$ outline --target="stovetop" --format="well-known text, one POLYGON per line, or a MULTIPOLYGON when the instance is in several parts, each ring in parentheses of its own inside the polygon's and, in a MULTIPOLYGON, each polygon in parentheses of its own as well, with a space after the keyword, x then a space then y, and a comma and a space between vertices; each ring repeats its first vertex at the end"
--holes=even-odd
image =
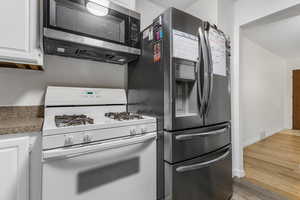
MULTIPOLYGON (((61 127, 77 126, 82 125, 90 125, 95 124, 95 120, 87 115, 82 114, 80 115, 59 115, 55 116, 55 121, 56 127, 60 128, 61 127)), ((122 121, 137 120, 144 119, 144 117, 140 115, 128 112, 109 112, 104 114, 105 117, 111 119, 111 120, 122 121)))
POLYGON ((55 116, 55 121, 56 127, 67 127, 72 126, 85 125, 94 124, 94 119, 91 118, 86 115, 62 115, 60 116, 55 116))
POLYGON ((94 134, 103 135, 108 138, 112 138, 116 136, 125 136, 144 133, 149 131, 155 131, 156 127, 156 119, 149 116, 143 116, 138 114, 126 112, 127 103, 126 96, 126 91, 123 89, 88 88, 53 87, 49 86, 46 91, 43 130, 43 137, 53 136, 62 138, 75 135, 81 135, 81 137, 94 134))
POLYGON ((144 119, 143 116, 136 114, 128 112, 108 112, 110 113, 105 113, 105 117, 109 117, 108 118, 120 121, 129 120, 135 120, 144 119))

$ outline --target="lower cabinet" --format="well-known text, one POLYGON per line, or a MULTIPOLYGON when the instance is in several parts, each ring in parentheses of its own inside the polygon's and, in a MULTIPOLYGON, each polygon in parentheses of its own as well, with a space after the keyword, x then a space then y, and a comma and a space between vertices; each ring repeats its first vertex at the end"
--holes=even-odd
POLYGON ((29 200, 29 141, 29 137, 21 137, 17 138, 8 138, 0 139, 0 200, 29 200))

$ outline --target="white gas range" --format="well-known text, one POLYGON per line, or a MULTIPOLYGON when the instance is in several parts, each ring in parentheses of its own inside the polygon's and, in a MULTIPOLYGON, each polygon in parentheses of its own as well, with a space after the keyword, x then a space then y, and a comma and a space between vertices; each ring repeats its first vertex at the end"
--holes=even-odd
POLYGON ((125 90, 119 89, 102 89, 59 87, 48 87, 45 99, 45 119, 43 129, 43 190, 42 200, 63 200, 67 199, 78 200, 88 200, 98 198, 113 200, 154 200, 156 196, 156 119, 154 118, 126 112, 126 105, 127 103, 125 90))

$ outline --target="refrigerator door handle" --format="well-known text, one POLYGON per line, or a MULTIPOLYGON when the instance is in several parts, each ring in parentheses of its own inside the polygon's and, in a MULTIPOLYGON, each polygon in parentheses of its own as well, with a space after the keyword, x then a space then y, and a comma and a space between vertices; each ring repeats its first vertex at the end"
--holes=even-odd
POLYGON ((183 166, 176 168, 176 171, 180 173, 182 173, 196 170, 204 168, 209 166, 215 163, 225 159, 226 157, 230 155, 231 152, 229 148, 225 153, 217 158, 216 158, 212 160, 196 164, 193 165, 183 166))
POLYGON ((200 83, 202 86, 201 90, 201 94, 203 95, 199 96, 200 104, 201 109, 200 110, 201 116, 204 116, 205 112, 205 103, 207 98, 208 88, 208 68, 209 63, 208 58, 208 54, 206 44, 205 35, 203 29, 203 27, 199 27, 198 31, 199 35, 199 42, 201 46, 202 51, 201 52, 203 57, 204 69, 202 74, 200 69, 201 62, 199 68, 199 73, 201 74, 199 77, 199 85, 200 83), (203 84, 201 83, 201 78, 202 78, 203 78, 203 84), (201 77, 200 79, 200 76, 203 76, 201 77))
POLYGON ((224 133, 228 130, 228 127, 218 130, 216 130, 208 132, 202 133, 193 134, 189 134, 179 135, 175 137, 176 140, 181 141, 194 139, 196 137, 204 137, 209 136, 216 135, 224 133))
POLYGON ((205 103, 205 114, 203 115, 207 116, 210 105, 210 100, 212 95, 213 89, 213 65, 212 52, 209 39, 209 32, 210 26, 209 22, 205 22, 204 28, 205 26, 205 33, 204 33, 206 44, 207 52, 208 64, 208 71, 209 81, 208 86, 209 84, 208 94, 205 103))
POLYGON ((203 57, 203 43, 202 45, 203 38, 202 29, 203 28, 199 27, 198 34, 198 51, 199 57, 197 63, 197 88, 198 94, 199 110, 201 117, 203 114, 204 107, 203 90, 203 85, 201 81, 202 77, 201 76, 201 64, 203 57))

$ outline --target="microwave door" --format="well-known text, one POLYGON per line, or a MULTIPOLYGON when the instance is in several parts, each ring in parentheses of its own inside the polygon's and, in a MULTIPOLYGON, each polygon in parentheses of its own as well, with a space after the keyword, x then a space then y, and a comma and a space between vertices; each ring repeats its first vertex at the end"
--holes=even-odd
POLYGON ((112 3, 107 4, 109 5, 98 5, 92 1, 84 0, 48 0, 48 7, 46 3, 45 7, 47 15, 44 22, 46 24, 46 28, 78 35, 95 39, 102 40, 107 42, 111 42, 122 45, 129 45, 125 43, 129 40, 129 30, 126 30, 130 23, 129 17, 125 14, 114 9, 111 9, 112 3))

